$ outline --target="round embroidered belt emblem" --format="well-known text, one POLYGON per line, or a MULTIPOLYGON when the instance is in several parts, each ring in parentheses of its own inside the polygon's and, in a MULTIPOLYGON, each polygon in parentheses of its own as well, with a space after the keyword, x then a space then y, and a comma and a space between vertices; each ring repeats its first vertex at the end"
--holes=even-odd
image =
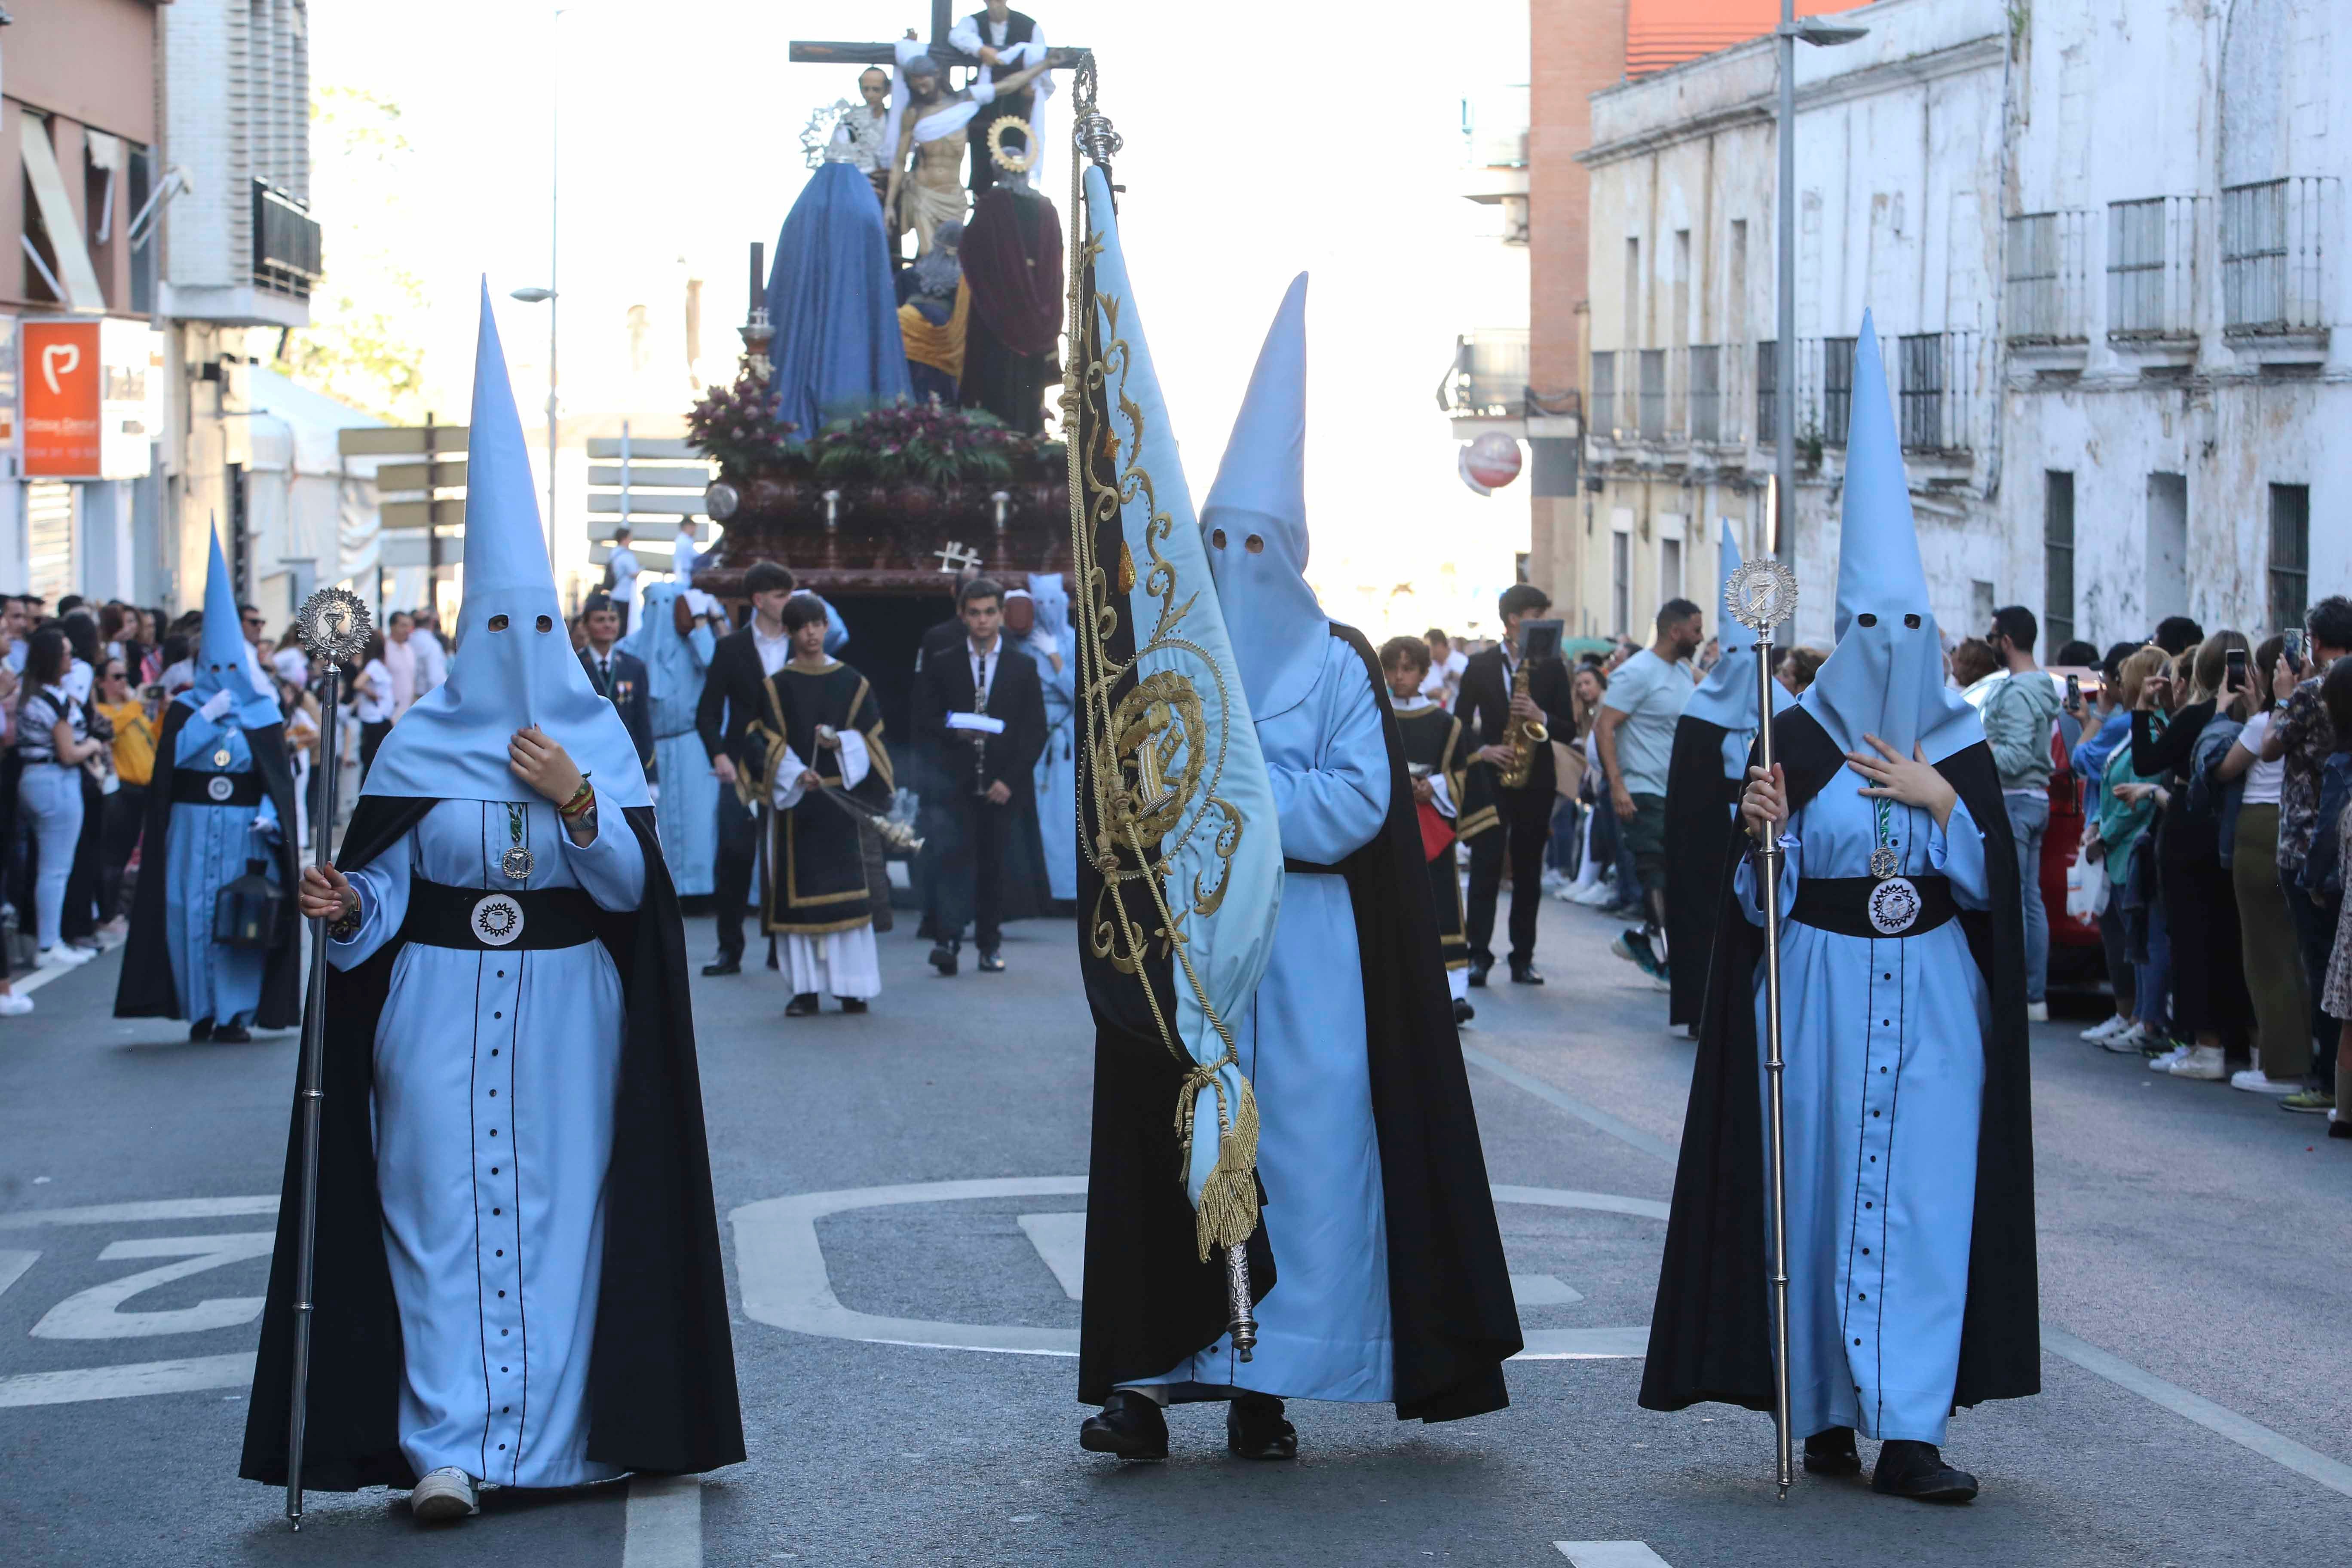
POLYGON ((520 903, 505 894, 494 894, 478 900, 472 911, 470 925, 478 939, 488 946, 500 947, 509 944, 519 938, 524 927, 524 917, 520 903))
POLYGON ((1883 935, 1896 936, 1916 923, 1922 908, 1922 901, 1916 885, 1908 879, 1896 877, 1884 881, 1871 891, 1868 908, 1869 919, 1874 929, 1883 935))
POLYGON ((206 792, 211 800, 216 803, 227 803, 235 793, 235 782, 226 775, 216 774, 207 782, 206 792))

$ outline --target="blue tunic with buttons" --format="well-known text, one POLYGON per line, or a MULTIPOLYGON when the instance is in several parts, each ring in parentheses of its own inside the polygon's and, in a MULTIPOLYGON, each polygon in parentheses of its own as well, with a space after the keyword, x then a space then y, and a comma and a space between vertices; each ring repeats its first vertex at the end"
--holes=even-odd
MULTIPOLYGON (((1967 1293, 1990 999, 1958 921, 1910 937, 1860 939, 1784 920, 1782 930, 1784 1104, 1790 1264, 1790 1373, 1792 1431, 1801 1436, 1845 1425, 1870 1437, 1941 1444, 1952 1405, 1967 1293)), ((1867 781, 1844 766, 1794 816, 1781 879, 1784 913, 1803 877, 1866 878, 1879 836, 1874 800, 1855 794, 1867 781)), ((1982 832, 1957 801, 1945 828, 1925 810, 1890 804, 1885 832, 1906 877, 1944 876, 1959 908, 1985 910, 1990 893, 1982 832)), ((1742 862, 1737 883, 1743 912, 1760 924, 1761 910, 1752 862, 1742 862)), ((1757 966, 1758 1041, 1764 1040, 1764 969, 1757 966)))
MULTIPOLYGON (((624 1020, 622 980, 604 945, 596 942, 555 950, 458 950, 407 942, 395 960, 374 1042, 376 1159, 388 1260, 403 1336, 404 1369, 398 1427, 403 1454, 418 1474, 452 1465, 478 1479, 518 1487, 557 1487, 605 1479, 618 1472, 587 1459, 589 1373, 601 1271, 604 1183, 613 1144, 624 1020)), ((433 806, 404 840, 349 876, 361 896, 362 923, 352 941, 331 943, 329 960, 345 970, 362 963, 397 932, 406 913, 411 877, 480 889, 579 888, 607 910, 635 910, 646 882, 639 840, 609 806, 590 845, 572 845, 551 806, 445 799, 433 806), (506 878, 500 859, 516 840, 516 818, 534 864, 521 883, 506 878)))
MULTIPOLYGON (((247 874, 249 860, 261 859, 273 885, 280 879, 275 847, 281 830, 274 803, 266 791, 257 805, 171 804, 163 877, 170 892, 164 924, 169 963, 184 1017, 226 1026, 248 1024, 258 1006, 270 952, 267 949, 229 947, 212 940, 216 895, 226 884, 247 874)), ((207 773, 249 774, 254 769, 251 749, 230 712, 215 721, 190 704, 178 731, 173 767, 207 773)))
MULTIPOLYGON (((1286 872, 1270 962, 1252 1004, 1234 1023, 1241 1068, 1252 1080, 1262 1119, 1257 1170, 1267 1197, 1262 1221, 1276 1260, 1277 1283, 1258 1305, 1259 1338, 1253 1361, 1240 1363, 1225 1336, 1158 1378, 1139 1381, 1198 1393, 1242 1389, 1284 1397, 1382 1403, 1393 1398, 1385 1206, 1371 1091, 1357 929, 1349 886, 1339 874, 1286 872)), ((1389 810, 1390 761, 1376 698, 1361 660, 1348 642, 1329 637, 1317 681, 1298 705, 1255 724, 1276 805, 1283 853, 1291 860, 1335 866, 1381 834, 1389 810)))

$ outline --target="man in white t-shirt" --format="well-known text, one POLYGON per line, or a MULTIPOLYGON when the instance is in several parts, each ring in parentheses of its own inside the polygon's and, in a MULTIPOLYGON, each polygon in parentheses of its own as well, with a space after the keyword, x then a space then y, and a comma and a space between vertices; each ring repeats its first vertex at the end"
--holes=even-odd
POLYGON ((696 528, 691 519, 683 519, 673 544, 672 578, 680 588, 690 587, 699 549, 696 528))
POLYGON ((613 550, 609 560, 610 596, 620 616, 620 630, 623 636, 630 629, 638 596, 638 579, 642 567, 630 546, 632 531, 625 524, 615 529, 613 550))
POLYGON ((1432 627, 1423 636, 1431 654, 1430 667, 1421 685, 1420 695, 1452 711, 1454 708, 1469 657, 1453 646, 1446 633, 1441 628, 1432 627))
POLYGON ((1641 967, 1663 986, 1671 957, 1664 950, 1665 795, 1676 725, 1696 686, 1692 658, 1705 639, 1702 609, 1691 601, 1674 597, 1660 607, 1654 623, 1655 641, 1624 659, 1612 677, 1595 723, 1594 740, 1622 839, 1633 855, 1643 895, 1644 924, 1625 930, 1612 944, 1612 952, 1641 967))

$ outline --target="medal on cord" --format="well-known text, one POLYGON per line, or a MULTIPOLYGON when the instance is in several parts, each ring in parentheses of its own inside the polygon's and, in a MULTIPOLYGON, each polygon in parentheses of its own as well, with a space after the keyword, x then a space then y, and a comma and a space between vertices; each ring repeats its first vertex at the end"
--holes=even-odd
POLYGON ((1875 846, 1869 858, 1869 870, 1874 880, 1883 881, 1895 876, 1900 868, 1900 861, 1891 841, 1892 801, 1881 795, 1874 800, 1874 837, 1875 846))
POLYGON ((1873 929, 1884 936, 1898 936, 1916 923, 1923 907, 1916 884, 1898 874, 1902 863, 1891 837, 1892 801, 1883 795, 1873 799, 1875 846, 1869 858, 1869 871, 1875 883, 1868 895, 1868 919, 1873 929))
POLYGON ((504 877, 516 881, 527 880, 534 868, 534 858, 524 843, 526 816, 524 807, 517 803, 506 803, 511 844, 502 856, 500 865, 504 877))

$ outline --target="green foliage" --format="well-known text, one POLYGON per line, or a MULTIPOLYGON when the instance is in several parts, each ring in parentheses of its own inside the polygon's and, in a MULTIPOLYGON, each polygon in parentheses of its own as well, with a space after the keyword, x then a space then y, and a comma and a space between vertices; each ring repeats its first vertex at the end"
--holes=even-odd
POLYGON ((424 331, 428 305, 422 281, 396 259, 409 246, 386 244, 387 238, 410 238, 399 214, 412 149, 400 130, 398 105, 365 90, 325 86, 314 92, 311 108, 316 207, 326 232, 322 237, 327 272, 311 291, 310 325, 289 335, 281 359, 287 374, 308 386, 396 424, 415 422, 424 412, 424 331))

